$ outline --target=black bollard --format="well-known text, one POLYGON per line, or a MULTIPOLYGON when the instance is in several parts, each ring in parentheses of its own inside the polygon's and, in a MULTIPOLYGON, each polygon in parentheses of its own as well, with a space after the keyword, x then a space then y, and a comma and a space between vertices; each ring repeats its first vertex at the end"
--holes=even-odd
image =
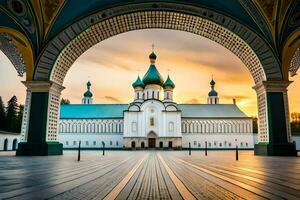
POLYGON ((103 150, 103 154, 102 154, 104 157, 105 153, 105 143, 102 141, 103 150))
POLYGON ((189 155, 191 155, 191 143, 189 141, 189 155))
POLYGON ((238 145, 236 145, 236 161, 240 160, 239 159, 238 152, 238 145))
POLYGON ((78 152, 78 161, 80 161, 80 155, 81 145, 81 141, 79 141, 78 152))
POLYGON ((205 143, 205 156, 207 156, 207 140, 205 143))

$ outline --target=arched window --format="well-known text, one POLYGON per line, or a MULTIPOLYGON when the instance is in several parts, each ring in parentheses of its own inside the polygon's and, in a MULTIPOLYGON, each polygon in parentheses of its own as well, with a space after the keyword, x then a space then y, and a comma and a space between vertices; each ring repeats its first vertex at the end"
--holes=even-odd
POLYGON ((152 116, 150 119, 150 126, 154 126, 154 118, 152 116))
POLYGON ((14 139, 12 145, 12 150, 16 150, 17 148, 18 143, 17 139, 14 139))
POLYGON ((169 122, 169 132, 174 132, 174 122, 169 122))
POLYGON ((137 92, 137 99, 139 99, 139 92, 137 92))
POLYGON ((8 150, 8 140, 7 137, 4 141, 4 146, 3 150, 6 151, 8 150))

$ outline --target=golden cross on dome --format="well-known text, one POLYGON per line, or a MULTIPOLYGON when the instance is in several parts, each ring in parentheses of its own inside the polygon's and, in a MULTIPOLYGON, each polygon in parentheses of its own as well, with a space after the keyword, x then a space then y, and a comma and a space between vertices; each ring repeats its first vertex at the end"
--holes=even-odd
POLYGON ((152 52, 154 52, 155 45, 153 43, 152 46, 152 52))

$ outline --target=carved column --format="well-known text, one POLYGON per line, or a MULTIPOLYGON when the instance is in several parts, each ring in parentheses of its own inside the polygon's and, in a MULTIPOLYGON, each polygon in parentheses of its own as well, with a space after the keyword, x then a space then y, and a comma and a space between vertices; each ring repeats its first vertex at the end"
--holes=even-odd
POLYGON ((255 145, 255 155, 289 155, 293 156, 296 155, 295 145, 291 143, 291 131, 290 124, 287 88, 291 82, 289 81, 264 81, 259 83, 253 87, 257 91, 258 107, 258 121, 259 125, 258 136, 258 144, 255 145))
POLYGON ((27 87, 27 94, 22 125, 21 136, 21 141, 18 148, 17 155, 58 155, 62 154, 62 145, 57 140, 58 131, 59 115, 60 95, 64 87, 53 82, 49 81, 27 81, 23 84, 27 87))

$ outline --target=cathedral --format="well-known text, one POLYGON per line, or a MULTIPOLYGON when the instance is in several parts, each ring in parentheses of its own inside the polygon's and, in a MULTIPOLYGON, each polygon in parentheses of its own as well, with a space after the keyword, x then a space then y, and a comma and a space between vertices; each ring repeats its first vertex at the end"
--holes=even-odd
POLYGON ((83 94, 82 104, 77 104, 61 105, 60 112, 59 140, 66 149, 78 147, 78 141, 81 141, 82 148, 100 148, 104 144, 106 148, 115 149, 145 149, 149 148, 168 149, 181 149, 190 147, 194 149, 202 149, 206 147, 212 149, 231 149, 237 147, 244 149, 254 149, 252 119, 244 114, 238 107, 234 100, 232 104, 220 104, 218 94, 215 89, 215 81, 212 79, 210 83, 211 90, 208 94, 207 100, 207 104, 177 104, 173 97, 173 92, 176 86, 169 75, 165 81, 156 67, 156 54, 153 52, 149 55, 150 63, 148 70, 142 79, 138 76, 136 80, 132 85, 134 92, 133 101, 128 104, 94 104, 91 89, 91 83, 87 82, 87 91, 83 94))

